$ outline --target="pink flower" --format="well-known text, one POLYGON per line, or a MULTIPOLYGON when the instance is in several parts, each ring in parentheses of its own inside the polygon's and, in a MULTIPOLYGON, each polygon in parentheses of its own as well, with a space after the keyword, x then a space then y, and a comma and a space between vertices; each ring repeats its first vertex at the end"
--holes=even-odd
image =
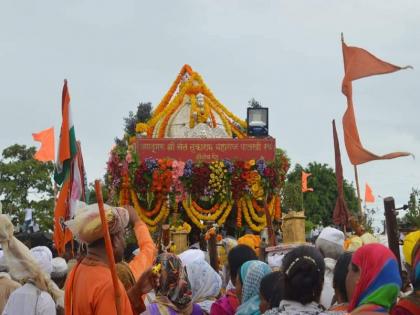
POLYGON ((132 161, 132 156, 130 151, 128 151, 126 157, 127 158, 125 158, 127 163, 131 163, 132 161))

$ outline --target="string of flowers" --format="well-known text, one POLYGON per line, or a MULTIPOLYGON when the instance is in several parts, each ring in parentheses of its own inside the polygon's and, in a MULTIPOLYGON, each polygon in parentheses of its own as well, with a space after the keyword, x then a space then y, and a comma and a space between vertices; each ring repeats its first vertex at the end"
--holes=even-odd
MULTIPOLYGON (((244 215, 245 220, 247 223, 247 224, 253 231, 258 232, 262 231, 266 226, 266 222, 264 219, 264 222, 257 225, 253 222, 248 211, 248 208, 246 204, 245 200, 241 199, 240 201, 242 204, 242 211, 244 215)), ((265 220, 265 217, 264 218, 265 220)))
POLYGON ((242 211, 243 213, 242 206, 242 199, 241 199, 236 202, 237 206, 237 210, 236 225, 239 228, 243 227, 242 226, 242 211))
POLYGON ((190 115, 189 126, 190 128, 194 128, 195 124, 195 114, 197 114, 197 102, 196 97, 194 94, 190 94, 190 115))
POLYGON ((153 219, 149 219, 147 215, 145 215, 144 211, 140 205, 136 194, 135 191, 131 190, 131 199, 134 207, 141 219, 141 220, 147 224, 149 228, 154 227, 162 221, 166 219, 168 217, 169 213, 169 208, 166 201, 162 202, 162 205, 160 210, 157 216, 153 219))

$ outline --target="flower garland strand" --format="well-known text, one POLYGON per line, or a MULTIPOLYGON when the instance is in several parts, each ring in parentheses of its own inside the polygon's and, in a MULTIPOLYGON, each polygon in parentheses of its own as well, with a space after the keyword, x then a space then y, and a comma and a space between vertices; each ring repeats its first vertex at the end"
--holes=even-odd
POLYGON ((242 207, 245 220, 250 228, 254 231, 257 232, 261 232, 266 226, 266 222, 257 225, 253 223, 249 213, 246 205, 246 201, 242 199, 242 207))
POLYGON ((149 228, 157 227, 156 226, 156 225, 167 218, 169 214, 169 208, 166 204, 166 202, 163 202, 159 213, 153 220, 148 218, 143 212, 138 200, 137 196, 135 192, 136 191, 131 190, 131 197, 134 207, 139 215, 140 215, 141 220, 147 224, 149 228))

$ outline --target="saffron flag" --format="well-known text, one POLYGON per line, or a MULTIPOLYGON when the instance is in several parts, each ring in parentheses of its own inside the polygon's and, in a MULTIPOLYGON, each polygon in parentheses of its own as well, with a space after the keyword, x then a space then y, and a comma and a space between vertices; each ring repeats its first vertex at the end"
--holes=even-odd
POLYGON ((38 133, 33 133, 32 136, 34 141, 37 141, 41 143, 41 145, 37 152, 35 153, 34 158, 39 161, 44 162, 53 161, 55 156, 54 130, 54 126, 50 128, 46 129, 38 133))
POLYGON ((338 194, 335 207, 333 213, 333 220, 334 224, 341 226, 347 226, 349 217, 348 210, 344 197, 343 180, 343 171, 341 161, 341 156, 338 138, 336 129, 335 120, 332 121, 333 129, 334 150, 335 154, 335 167, 337 187, 338 194))
POLYGON ((345 73, 342 85, 342 92, 347 98, 347 109, 343 117, 344 138, 347 151, 350 160, 353 165, 359 165, 374 160, 391 159, 404 156, 412 155, 407 152, 395 152, 383 155, 377 155, 365 149, 362 145, 359 135, 356 123, 352 98, 352 81, 365 77, 382 74, 391 73, 403 69, 409 68, 409 66, 405 67, 399 67, 381 60, 365 50, 357 47, 348 47, 342 38, 342 45, 345 73))
POLYGON ((373 203, 375 202, 375 198, 372 191, 371 187, 366 183, 365 188, 365 203, 373 203))
POLYGON ((71 202, 72 177, 71 170, 77 151, 77 147, 74 127, 71 115, 70 104, 70 97, 66 80, 65 79, 62 94, 62 122, 60 136, 60 141, 58 150, 54 180, 61 188, 54 212, 54 233, 53 237, 56 249, 61 256, 64 252, 66 243, 72 239, 72 235, 69 229, 64 224, 65 221, 71 218, 70 213, 72 201, 71 202))
POLYGON ((307 181, 308 177, 312 175, 311 173, 305 173, 303 170, 302 172, 302 192, 313 191, 313 188, 308 188, 307 185, 307 181))

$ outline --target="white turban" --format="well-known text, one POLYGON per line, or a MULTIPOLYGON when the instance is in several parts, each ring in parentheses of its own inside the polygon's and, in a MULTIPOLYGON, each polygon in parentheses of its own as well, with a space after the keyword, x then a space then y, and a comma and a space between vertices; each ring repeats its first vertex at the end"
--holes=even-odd
POLYGON ((64 277, 67 274, 68 268, 66 261, 61 257, 54 257, 52 261, 52 270, 51 277, 54 278, 64 277))
POLYGON ((52 266, 52 253, 51 251, 48 247, 44 246, 38 246, 33 248, 30 250, 32 256, 40 267, 44 272, 50 275, 52 271, 53 267, 52 266))

